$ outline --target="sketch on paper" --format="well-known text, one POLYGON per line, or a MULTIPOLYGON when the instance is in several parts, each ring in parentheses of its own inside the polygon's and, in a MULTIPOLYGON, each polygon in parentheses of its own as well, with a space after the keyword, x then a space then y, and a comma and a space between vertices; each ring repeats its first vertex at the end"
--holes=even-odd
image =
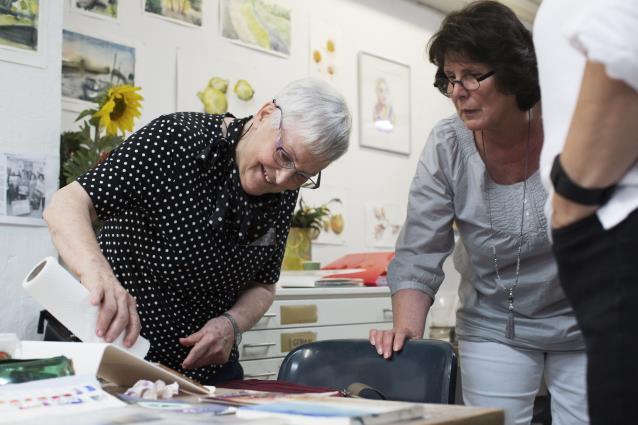
POLYGON ((38 51, 39 28, 38 26, 39 18, 39 0, 23 0, 17 1, 5 0, 0 2, 0 47, 5 47, 31 51, 38 51))
POLYGON ((72 0, 72 7, 75 9, 96 17, 109 18, 116 19, 118 15, 118 0, 72 0))
POLYGON ((368 202, 366 205, 366 241, 369 246, 383 248, 394 248, 403 222, 405 217, 401 207, 397 203, 381 202, 368 202))
POLYGON ((360 145, 373 148, 404 154, 410 154, 411 125, 410 120, 410 68, 406 65, 366 53, 359 52, 359 89, 360 127, 360 145))
POLYGON ((310 55, 309 72, 311 76, 317 77, 329 82, 336 86, 341 72, 341 62, 340 58, 343 47, 341 33, 340 29, 319 20, 313 20, 310 26, 311 30, 310 37, 310 55))
POLYGON ((277 2, 265 0, 220 0, 220 20, 221 36, 244 45, 271 53, 286 56, 290 56, 291 40, 291 10, 277 2))
POLYGON ((42 213, 44 209, 47 194, 50 190, 50 181, 46 158, 43 156, 5 153, 0 155, 0 222, 20 222, 21 219, 42 224, 42 213))
POLYGON ((144 0, 144 10, 148 13, 162 18, 171 20, 179 23, 201 27, 202 25, 202 0, 144 0))
POLYGON ((95 102, 100 92, 114 85, 126 84, 135 85, 135 74, 136 56, 135 49, 131 47, 77 33, 63 30, 62 65, 62 96, 69 99, 95 102))

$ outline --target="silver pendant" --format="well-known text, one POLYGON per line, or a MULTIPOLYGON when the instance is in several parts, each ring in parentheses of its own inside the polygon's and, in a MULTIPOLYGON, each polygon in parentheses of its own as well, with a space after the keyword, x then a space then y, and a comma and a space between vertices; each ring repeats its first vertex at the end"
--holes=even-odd
POLYGON ((508 315, 506 327, 506 338, 510 339, 514 339, 515 335, 515 327, 514 314, 513 310, 508 311, 508 315))

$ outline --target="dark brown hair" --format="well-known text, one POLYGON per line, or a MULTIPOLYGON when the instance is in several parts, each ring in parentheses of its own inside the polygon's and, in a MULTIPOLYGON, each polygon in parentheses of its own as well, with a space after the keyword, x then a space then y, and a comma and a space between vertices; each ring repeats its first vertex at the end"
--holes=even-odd
POLYGON ((511 9, 495 1, 479 1, 470 4, 458 11, 453 12, 445 17, 438 32, 432 36, 428 44, 430 62, 437 66, 436 81, 446 78, 443 70, 445 59, 452 57, 466 58, 471 61, 487 64, 494 70, 498 88, 506 94, 515 94, 518 108, 523 111, 530 109, 540 98, 537 65, 531 32, 526 29, 511 9))

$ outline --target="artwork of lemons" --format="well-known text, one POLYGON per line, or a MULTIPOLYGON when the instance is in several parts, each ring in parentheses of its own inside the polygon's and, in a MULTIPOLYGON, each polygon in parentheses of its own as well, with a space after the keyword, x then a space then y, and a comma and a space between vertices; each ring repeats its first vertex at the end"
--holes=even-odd
POLYGON ((291 21, 289 9, 275 3, 264 0, 222 0, 222 36, 240 42, 249 46, 285 55, 290 55, 291 36, 290 25, 291 21))

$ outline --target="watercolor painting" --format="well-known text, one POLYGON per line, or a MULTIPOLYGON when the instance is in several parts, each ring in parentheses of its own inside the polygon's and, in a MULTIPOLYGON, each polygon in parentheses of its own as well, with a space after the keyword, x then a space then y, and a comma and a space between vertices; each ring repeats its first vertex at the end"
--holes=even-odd
POLYGON ((401 208, 398 203, 386 202, 366 202, 366 209, 365 226, 366 242, 368 246, 380 248, 394 248, 402 225, 405 219, 405 208, 401 208))
POLYGON ((23 0, 19 1, 9 0, 0 0, 0 47, 7 47, 31 51, 37 51, 38 47, 39 31, 39 15, 40 9, 38 0, 23 0))
POLYGON ((342 73, 341 56, 343 49, 342 33, 340 29, 325 22, 311 17, 310 32, 309 73, 310 75, 327 81, 337 86, 342 73))
POLYGON ((118 16, 118 0, 71 0, 73 10, 98 18, 116 19, 118 16))
POLYGON ((289 56, 291 48, 291 9, 278 2, 263 0, 220 0, 220 25, 222 37, 226 38, 242 45, 282 56, 289 56))
POLYGON ((68 99, 89 102, 95 102, 100 92, 114 85, 127 84, 135 85, 136 52, 135 48, 117 43, 69 31, 63 29, 62 64, 62 97, 68 99))
POLYGON ((300 194, 303 198, 305 203, 311 206, 325 205, 329 208, 330 212, 329 216, 324 218, 322 222, 322 230, 313 238, 313 243, 331 245, 343 245, 345 242, 344 236, 349 230, 348 228, 349 224, 346 212, 347 201, 348 197, 346 191, 342 188, 326 186, 322 185, 320 190, 303 190, 300 194))
POLYGON ((202 0, 144 0, 144 11, 151 15, 172 21, 177 23, 199 27, 202 27, 202 0))
POLYGON ((359 74, 360 145, 377 149, 408 155, 410 154, 411 134, 410 68, 406 65, 360 51, 358 60, 359 74))

